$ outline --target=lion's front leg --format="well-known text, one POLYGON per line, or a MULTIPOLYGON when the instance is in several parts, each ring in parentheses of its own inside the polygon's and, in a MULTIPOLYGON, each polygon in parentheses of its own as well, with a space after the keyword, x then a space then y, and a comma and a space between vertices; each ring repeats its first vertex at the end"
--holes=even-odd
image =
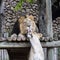
POLYGON ((31 48, 29 60, 31 59, 34 60, 44 60, 44 55, 43 51, 39 38, 41 35, 42 34, 33 33, 32 36, 33 37, 29 37, 31 45, 31 48))
POLYGON ((32 45, 29 53, 29 57, 28 60, 34 60, 34 55, 35 53, 33 48, 32 45))

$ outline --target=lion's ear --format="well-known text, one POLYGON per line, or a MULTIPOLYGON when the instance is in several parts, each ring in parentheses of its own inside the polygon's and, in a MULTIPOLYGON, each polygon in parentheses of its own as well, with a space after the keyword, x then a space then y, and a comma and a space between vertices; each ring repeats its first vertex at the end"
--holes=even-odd
POLYGON ((32 20, 34 20, 34 16, 30 15, 29 18, 32 20))
POLYGON ((30 15, 26 15, 26 18, 30 17, 28 16, 30 15))
POLYGON ((34 16, 32 15, 26 15, 26 17, 32 20, 34 20, 34 16))
POLYGON ((21 16, 18 21, 20 23, 22 23, 24 21, 25 17, 23 16, 21 16))

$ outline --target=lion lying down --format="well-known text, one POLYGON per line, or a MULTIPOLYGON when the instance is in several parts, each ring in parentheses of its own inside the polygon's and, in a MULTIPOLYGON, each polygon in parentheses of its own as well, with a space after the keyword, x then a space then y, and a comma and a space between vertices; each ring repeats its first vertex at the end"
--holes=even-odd
POLYGON ((42 34, 41 33, 37 33, 38 29, 35 23, 34 18, 32 15, 27 15, 26 18, 24 16, 20 17, 19 21, 18 19, 20 30, 20 32, 17 39, 20 40, 22 39, 25 40, 26 39, 24 35, 26 34, 28 39, 29 39, 31 44, 31 48, 29 58, 29 60, 44 60, 44 55, 42 47, 40 41, 39 40, 41 36, 42 38, 42 34), (25 39, 23 39, 23 38, 24 38, 25 39))

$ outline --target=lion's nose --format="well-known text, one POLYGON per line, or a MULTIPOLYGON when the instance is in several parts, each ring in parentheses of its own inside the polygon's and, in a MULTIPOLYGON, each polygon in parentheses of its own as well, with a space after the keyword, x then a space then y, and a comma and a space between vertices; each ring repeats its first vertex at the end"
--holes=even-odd
POLYGON ((27 26, 30 27, 30 25, 27 26))

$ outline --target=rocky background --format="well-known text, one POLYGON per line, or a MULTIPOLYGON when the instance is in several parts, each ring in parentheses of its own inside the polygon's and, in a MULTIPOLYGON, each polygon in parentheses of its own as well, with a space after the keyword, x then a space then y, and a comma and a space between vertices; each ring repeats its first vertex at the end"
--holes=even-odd
MULTIPOLYGON (((3 19, 2 24, 2 29, 1 29, 3 34, 1 34, 5 37, 7 37, 11 35, 12 30, 15 23, 19 18, 21 16, 25 16, 27 14, 32 14, 35 18, 35 20, 36 24, 39 19, 39 13, 40 9, 39 11, 39 5, 37 0, 32 4, 30 4, 26 2, 25 1, 22 7, 22 10, 18 10, 16 13, 14 10, 14 8, 19 1, 20 0, 5 0, 3 1, 4 3, 4 7, 3 11, 4 9, 3 13, 4 17, 1 19, 3 19)), ((58 40, 59 39, 60 41, 60 17, 59 17, 54 20, 53 21, 53 28, 54 36, 54 40, 58 40)), ((44 5, 44 4, 43 3, 43 5, 44 5)))
POLYGON ((56 40, 60 40, 60 17, 58 17, 54 20, 53 21, 53 27, 54 39, 56 40))
POLYGON ((22 5, 22 10, 18 10, 16 13, 14 10, 15 5, 16 7, 17 2, 19 2, 19 0, 4 0, 4 5, 5 3, 4 10, 4 17, 5 15, 3 24, 2 29, 5 34, 4 36, 8 35, 8 31, 9 32, 9 36, 12 30, 13 26, 17 20, 18 20, 20 16, 25 16, 27 14, 32 14, 35 18, 35 22, 39 21, 38 20, 38 16, 39 12, 37 1, 32 4, 32 5, 28 3, 24 2, 23 7, 22 5))

